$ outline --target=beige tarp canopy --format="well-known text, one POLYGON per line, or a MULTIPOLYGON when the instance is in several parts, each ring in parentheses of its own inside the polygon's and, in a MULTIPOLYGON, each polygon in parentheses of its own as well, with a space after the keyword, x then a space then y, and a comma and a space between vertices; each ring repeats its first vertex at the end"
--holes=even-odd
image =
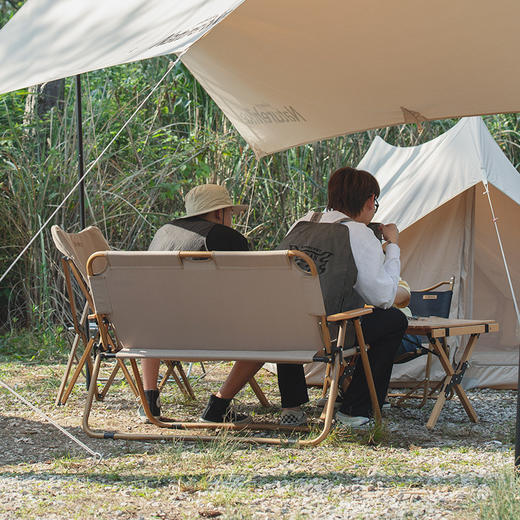
POLYGON ((259 156, 311 141, 377 127, 454 116, 520 111, 520 69, 515 66, 520 40, 520 2, 513 0, 439 0, 435 2, 423 0, 324 0, 320 2, 300 0, 107 0, 29 0, 0 32, 0 93, 79 73, 159 55, 182 52, 184 62, 259 156))
MULTIPOLYGON (((414 288, 420 289, 455 274, 456 281, 451 311, 451 317, 496 319, 501 327, 499 334, 481 335, 464 383, 480 386, 504 385, 516 387, 520 332, 510 289, 486 192, 487 183, 515 292, 518 296, 520 289, 520 175, 495 142, 481 118, 464 118, 448 132, 423 145, 406 148, 394 147, 377 137, 358 166, 375 174, 382 188, 377 219, 383 222, 396 222, 401 231, 402 276, 414 288)), ((424 360, 394 366, 393 380, 412 381, 422 369, 424 360)))

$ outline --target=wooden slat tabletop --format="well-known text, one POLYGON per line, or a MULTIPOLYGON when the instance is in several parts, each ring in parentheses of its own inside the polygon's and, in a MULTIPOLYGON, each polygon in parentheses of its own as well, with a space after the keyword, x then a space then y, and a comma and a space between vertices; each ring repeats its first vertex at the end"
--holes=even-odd
POLYGON ((406 332, 410 334, 421 335, 431 334, 432 337, 445 337, 457 335, 473 334, 477 334, 489 332, 495 332, 499 330, 499 326, 497 322, 493 320, 479 320, 457 319, 449 319, 431 316, 433 317, 419 317, 415 319, 409 319, 408 328, 406 332))

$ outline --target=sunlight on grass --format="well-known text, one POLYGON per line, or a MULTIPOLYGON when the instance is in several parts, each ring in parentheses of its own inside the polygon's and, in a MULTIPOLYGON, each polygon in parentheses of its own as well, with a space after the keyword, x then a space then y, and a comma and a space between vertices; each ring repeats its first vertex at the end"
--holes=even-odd
POLYGON ((487 499, 480 507, 480 520, 511 520, 520 518, 520 484, 519 475, 514 473, 514 469, 508 469, 496 477, 489 486, 490 493, 487 499))

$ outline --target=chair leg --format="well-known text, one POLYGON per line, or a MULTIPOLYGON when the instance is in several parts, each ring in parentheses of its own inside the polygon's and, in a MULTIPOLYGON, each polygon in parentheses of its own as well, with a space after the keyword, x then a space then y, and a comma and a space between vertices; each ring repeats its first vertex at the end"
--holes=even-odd
POLYGON ((177 362, 177 368, 181 378, 184 383, 184 386, 189 396, 193 399, 195 399, 195 395, 192 387, 188 377, 185 372, 181 362, 177 362))
POLYGON ((163 377, 162 378, 158 386, 159 393, 160 393, 167 382, 170 376, 173 374, 174 370, 173 366, 172 366, 171 362, 165 361, 166 367, 167 365, 167 370, 163 377))
POLYGON ((85 432, 88 436, 91 430, 88 424, 89 419, 92 406, 94 400, 95 390, 97 387, 97 382, 101 361, 101 352, 96 357, 92 373, 91 374, 91 382, 85 403, 82 423, 82 427, 85 432))
MULTIPOLYGON (((190 423, 157 421, 151 414, 146 400, 144 396, 144 390, 136 362, 133 358, 130 361, 143 406, 152 424, 173 430, 174 434, 132 433, 121 433, 114 431, 95 431, 88 424, 94 398, 94 388, 97 383, 102 353, 99 353, 95 361, 92 376, 92 385, 87 396, 83 415, 82 428, 89 437, 101 439, 146 440, 157 440, 174 439, 193 442, 206 441, 215 442, 216 435, 203 435, 183 433, 189 430, 199 430, 204 429, 237 431, 254 430, 305 432, 310 432, 309 427, 282 427, 277 423, 252 423, 245 425, 239 425, 231 423, 204 423, 198 422, 190 423)), ((340 366, 339 357, 337 354, 332 372, 331 385, 327 406, 326 418, 321 432, 314 438, 301 440, 295 439, 261 437, 255 436, 236 437, 237 442, 249 444, 257 444, 278 445, 294 447, 307 446, 314 446, 322 442, 327 436, 330 431, 334 414, 334 405, 337 394, 338 378, 340 366)))
POLYGON ((407 392, 403 395, 401 393, 399 400, 394 404, 398 407, 403 407, 406 400, 411 399, 422 399, 416 408, 422 408, 426 404, 427 400, 431 393, 430 388, 430 380, 432 356, 431 352, 428 351, 423 380, 417 383, 407 392))
POLYGON ((253 377, 249 380, 249 384, 259 401, 261 405, 265 407, 269 407, 271 405, 270 404, 267 398, 254 377, 253 377))
POLYGON ((120 367, 119 364, 116 363, 105 385, 101 391, 97 393, 95 397, 97 401, 102 401, 106 395, 114 380, 120 367))
POLYGON ((322 398, 326 398, 327 392, 330 386, 330 381, 331 375, 330 377, 331 371, 331 365, 327 362, 326 369, 322 390, 322 398))
POLYGON ((90 338, 86 347, 74 372, 71 380, 62 398, 62 404, 65 404, 78 378, 85 363, 90 361, 89 357, 91 353, 94 343, 95 338, 90 338))
POLYGON ((129 386, 133 393, 135 397, 139 397, 139 393, 136 385, 123 359, 117 359, 117 362, 121 369, 129 386))
POLYGON ((181 362, 169 360, 164 360, 167 367, 167 371, 161 381, 158 387, 159 391, 163 391, 162 390, 167 381, 170 376, 173 378, 178 387, 185 396, 195 400, 195 396, 191 385, 188 378, 185 373, 181 362))
MULTIPOLYGON (((77 351, 81 340, 85 346, 87 343, 86 338, 82 332, 80 332, 80 327, 84 327, 87 321, 89 307, 88 306, 88 302, 85 303, 79 322, 77 320, 75 313, 75 306, 73 300, 72 300, 71 310, 73 311, 75 336, 69 354, 66 368, 60 385, 55 403, 56 406, 65 405, 66 402, 70 393, 70 390, 65 398, 64 394, 68 379, 74 363, 75 361, 79 365, 81 364, 77 356, 78 356, 77 351)), ((73 298, 72 287, 70 285, 69 289, 69 298, 73 298)), ((70 284, 70 278, 67 282, 70 284)), ((85 358, 89 361, 90 361, 90 358, 85 358)), ((68 273, 67 269, 64 273, 68 273)), ((82 364, 80 368, 84 368, 82 364)))
POLYGON ((430 394, 431 386, 431 379, 430 381, 431 374, 432 356, 431 352, 428 352, 427 356, 424 381, 423 396, 421 401, 418 407, 420 408, 425 405, 430 394))
POLYGON ((181 391, 186 397, 191 397, 183 382, 177 373, 176 368, 178 371, 178 362, 176 361, 167 360, 165 363, 167 365, 168 369, 164 377, 159 386, 159 390, 162 390, 169 376, 173 377, 173 378, 178 387, 181 391))
POLYGON ((382 423, 382 419, 380 407, 377 396, 367 352, 367 348, 365 343, 360 321, 359 318, 353 320, 359 347, 360 349, 360 354, 366 379, 372 405, 372 409, 377 426, 382 423))
POLYGON ((76 354, 80 339, 80 335, 76 333, 74 338, 70 352, 68 358, 67 364, 61 382, 55 402, 55 406, 64 405, 66 401, 62 400, 63 396, 72 367, 75 361, 79 361, 76 354))

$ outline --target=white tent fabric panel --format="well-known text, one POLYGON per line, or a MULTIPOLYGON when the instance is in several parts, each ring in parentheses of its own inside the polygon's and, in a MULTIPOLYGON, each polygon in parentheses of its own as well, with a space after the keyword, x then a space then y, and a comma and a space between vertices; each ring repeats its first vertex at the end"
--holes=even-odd
MULTIPOLYGON (((465 378, 465 384, 469 386, 492 386, 497 385, 516 386, 518 351, 517 321, 498 246, 495 232, 490 219, 490 212, 483 183, 472 187, 409 228, 401 234, 402 260, 402 276, 417 290, 441 280, 447 280, 452 275, 456 277, 450 317, 459 317, 495 319, 501 324, 500 333, 480 336, 465 378)), ((404 382, 417 380, 424 372, 424 358, 413 362, 395 366, 392 377, 394 381, 404 382)), ((519 209, 513 201, 497 200, 501 205, 503 214, 509 214, 513 221, 519 209)), ((453 338, 449 343, 456 360, 459 341, 453 338)), ((439 378, 444 373, 436 361, 433 372, 433 378, 439 378)), ((514 261, 519 255, 508 247, 507 256, 514 261)), ((502 196, 499 191, 491 188, 492 199, 502 196)), ((506 241, 509 246, 513 235, 506 229, 506 241)), ((520 272, 513 275, 516 280, 520 280, 520 272)))
POLYGON ((182 59, 259 156, 315 140, 368 129, 425 119, 437 119, 453 116, 518 111, 519 101, 520 74, 511 69, 520 40, 514 19, 520 17, 520 4, 507 0, 494 4, 481 0, 440 1, 435 3, 420 1, 387 2, 382 0, 323 0, 317 9, 315 2, 292 0, 246 1, 222 23, 189 49, 182 59), (497 83, 496 77, 506 78, 497 83))
MULTIPOLYGON (((455 277, 454 290, 450 312, 450 317, 472 317, 466 311, 471 301, 471 273, 472 233, 471 226, 466 226, 467 217, 471 218, 473 211, 473 189, 470 189, 446 203, 400 234, 401 260, 401 268, 402 278, 406 280, 412 288, 420 290, 443 280, 449 280, 451 276, 455 277)), ((425 358, 419 358, 411 362, 394 366, 391 380, 401 382, 411 382, 420 378, 424 375, 425 358)), ((444 373, 438 360, 434 358, 432 366, 432 380, 439 380, 444 373)), ((449 341, 452 358, 459 344, 459 338, 454 338, 449 341)))
MULTIPOLYGON (((520 175, 502 152, 480 118, 466 118, 438 138, 417 147, 397 148, 377 137, 358 166, 375 174, 381 186, 380 207, 376 220, 383 222, 396 222, 400 230, 401 272, 412 288, 418 290, 455 276, 455 284, 450 317, 496 319, 500 325, 500 332, 480 336, 464 380, 465 385, 515 387, 517 383, 520 331, 487 196, 487 186, 494 209, 515 292, 520 294, 520 175)), ((410 383, 422 377, 425 363, 424 357, 393 367, 392 381, 402 383, 410 383)), ((317 367, 307 367, 309 382, 318 383, 324 372, 317 367)), ((449 340, 452 358, 457 359, 458 337, 449 340)), ((439 363, 434 362, 432 374, 434 380, 444 375, 439 363)))
POLYGON ((389 125, 465 115, 520 111, 520 69, 512 67, 520 41, 517 22, 520 17, 520 3, 509 0, 440 0, 433 2, 410 0, 391 2, 384 0, 322 0, 319 5, 308 0, 109 0, 29 0, 0 32, 0 93, 95 69, 164 54, 185 52, 184 62, 259 156, 315 140, 389 125))
POLYGON ((0 32, 0 93, 6 92, 89 71, 161 55, 182 52, 201 37, 244 0, 178 0, 174 1, 153 0, 28 0, 0 32))
MULTIPOLYGON (((511 294, 499 253, 497 239, 491 217, 487 197, 476 191, 475 228, 474 304, 473 316, 491 316, 500 323, 500 333, 490 335, 482 335, 477 344, 471 365, 466 375, 478 382, 478 386, 491 386, 496 385, 515 387, 517 383, 519 330, 511 294)), ((490 194, 494 207, 515 291, 518 296, 520 289, 520 250, 518 246, 520 235, 518 228, 520 209, 516 203, 491 185, 490 194)))
MULTIPOLYGON (((520 291, 520 229, 518 225, 520 213, 520 175, 504 155, 480 118, 465 118, 440 137, 417 147, 399 148, 389 145, 379 138, 374 141, 359 166, 375 174, 382 188, 378 218, 382 222, 396 222, 401 231, 402 275, 414 289, 419 289, 454 275, 456 279, 451 316, 496 319, 500 325, 500 333, 481 335, 465 379, 466 384, 482 386, 516 386, 520 331, 486 193, 487 182, 516 294, 520 291)), ((394 367, 393 380, 413 380, 418 376, 424 361, 418 361, 394 367)))
POLYGON ((403 230, 455 196, 472 186, 486 179, 520 205, 520 175, 508 160, 490 134, 481 118, 474 117, 463 119, 447 132, 427 143, 414 147, 394 147, 377 136, 357 167, 375 174, 381 187, 381 206, 378 213, 378 219, 389 222, 396 222, 400 230, 403 230), (405 206, 406 212, 401 211, 405 206))

